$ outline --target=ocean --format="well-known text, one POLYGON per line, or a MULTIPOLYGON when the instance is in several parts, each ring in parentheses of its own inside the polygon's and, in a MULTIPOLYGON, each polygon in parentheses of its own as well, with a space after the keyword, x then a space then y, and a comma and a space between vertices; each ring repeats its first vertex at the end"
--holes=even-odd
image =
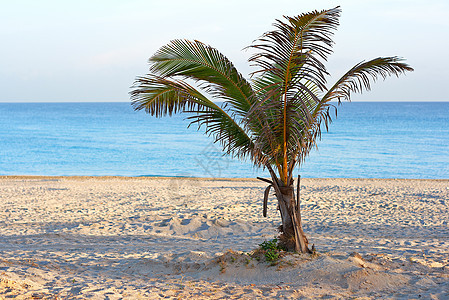
MULTIPOLYGON (((221 178, 226 177, 243 178, 261 176, 268 176, 266 171, 254 168, 250 161, 243 162, 222 155, 219 146, 195 127, 187 128, 188 122, 183 115, 155 119, 142 111, 134 111, 129 103, 0 103, 0 175, 85 175, 100 176, 105 175, 128 176, 188 176, 221 178)), ((421 178, 432 179, 449 178, 449 102, 351 102, 338 106, 338 116, 329 127, 329 132, 324 131, 317 147, 295 173, 308 178, 421 178)))

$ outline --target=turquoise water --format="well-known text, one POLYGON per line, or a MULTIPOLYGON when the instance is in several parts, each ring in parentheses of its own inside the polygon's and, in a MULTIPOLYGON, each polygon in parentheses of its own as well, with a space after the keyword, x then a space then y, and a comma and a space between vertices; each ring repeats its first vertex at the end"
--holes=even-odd
MULTIPOLYGON (((209 138, 194 128, 187 128, 188 123, 182 115, 157 119, 140 112, 133 111, 129 103, 0 103, 0 175, 80 175, 167 176, 232 177, 245 177, 266 176, 264 171, 253 169, 251 162, 242 162, 221 156, 220 148, 209 138)), ((359 102, 355 103, 345 103, 338 108, 338 118, 331 124, 329 133, 323 133, 318 152, 314 151, 298 172, 304 177, 384 178, 449 178, 449 102, 406 103, 392 102, 359 102)))

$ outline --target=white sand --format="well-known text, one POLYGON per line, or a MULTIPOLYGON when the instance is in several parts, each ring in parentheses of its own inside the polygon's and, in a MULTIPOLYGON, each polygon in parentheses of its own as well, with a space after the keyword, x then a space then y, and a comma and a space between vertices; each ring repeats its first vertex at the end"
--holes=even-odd
POLYGON ((161 298, 232 299, 288 298, 363 299, 449 299, 449 180, 303 179, 301 192, 304 228, 311 244, 315 244, 319 255, 313 258, 308 255, 285 256, 276 267, 243 254, 254 249, 263 241, 274 238, 280 221, 274 197, 269 198, 268 218, 262 217, 262 198, 266 184, 253 180, 216 180, 129 178, 105 178, 77 177, 59 178, 5 177, 0 179, 0 298, 31 299, 157 299, 161 298))

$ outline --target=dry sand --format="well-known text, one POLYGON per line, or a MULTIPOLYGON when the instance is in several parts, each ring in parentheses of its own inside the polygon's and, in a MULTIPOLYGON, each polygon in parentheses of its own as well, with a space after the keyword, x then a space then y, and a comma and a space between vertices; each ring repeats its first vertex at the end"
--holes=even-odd
POLYGON ((305 255, 286 255, 274 266, 246 255, 262 242, 274 238, 280 221, 274 197, 270 198, 267 218, 262 217, 262 198, 266 184, 253 180, 203 180, 172 178, 57 177, 2 177, 0 181, 0 299, 157 299, 161 298, 200 299, 349 299, 449 299, 449 180, 313 179, 303 179, 301 192, 304 230, 319 253, 316 257, 305 255))

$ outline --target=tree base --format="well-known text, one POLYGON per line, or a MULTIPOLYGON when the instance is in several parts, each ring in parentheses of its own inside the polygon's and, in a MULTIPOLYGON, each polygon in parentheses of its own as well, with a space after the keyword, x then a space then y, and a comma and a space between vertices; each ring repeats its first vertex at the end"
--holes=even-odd
MULTIPOLYGON (((283 232, 283 227, 281 224, 278 228, 280 234, 277 239, 278 239, 278 245, 283 249, 289 252, 294 252, 298 251, 295 248, 296 244, 295 237, 293 234, 287 234, 283 232)), ((303 253, 312 253, 312 251, 307 247, 305 252, 303 253)), ((304 235, 303 239, 304 238, 306 245, 308 245, 308 241, 306 237, 304 235)))
POLYGON ((280 234, 278 238, 278 244, 280 248, 287 250, 285 251, 294 252, 295 250, 295 240, 293 236, 288 237, 284 234, 280 234))

